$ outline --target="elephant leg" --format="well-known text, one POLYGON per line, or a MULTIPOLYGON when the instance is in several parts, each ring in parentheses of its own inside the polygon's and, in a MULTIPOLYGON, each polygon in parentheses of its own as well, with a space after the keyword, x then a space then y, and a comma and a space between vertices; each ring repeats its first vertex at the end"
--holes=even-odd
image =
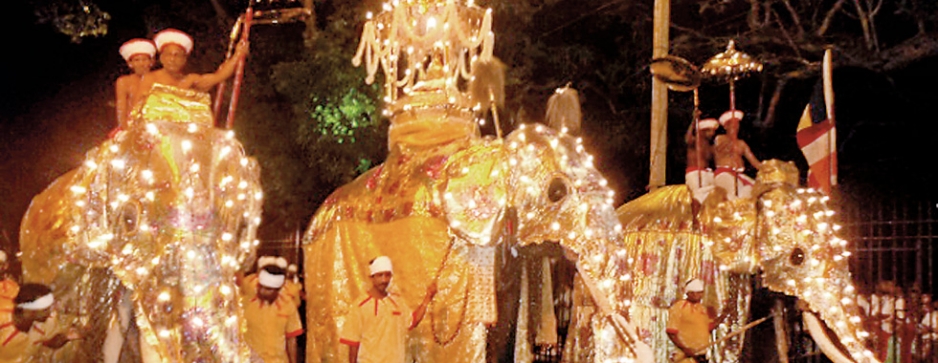
POLYGON ((503 362, 513 362, 514 343, 515 321, 517 317, 520 294, 520 279, 521 271, 518 257, 512 255, 510 248, 507 244, 500 244, 496 251, 496 278, 498 282, 496 290, 496 299, 498 303, 497 323, 488 331, 487 358, 488 363, 503 362))

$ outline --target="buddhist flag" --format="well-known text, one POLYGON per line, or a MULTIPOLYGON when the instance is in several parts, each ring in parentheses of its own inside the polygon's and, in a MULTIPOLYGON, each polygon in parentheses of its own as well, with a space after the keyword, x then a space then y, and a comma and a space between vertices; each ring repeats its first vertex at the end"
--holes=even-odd
POLYGON ((816 84, 811 98, 803 113, 797 128, 797 142, 809 164, 808 181, 808 186, 830 194, 832 186, 837 185, 836 132, 834 114, 834 97, 832 83, 831 51, 827 50, 824 56, 821 80, 816 84))

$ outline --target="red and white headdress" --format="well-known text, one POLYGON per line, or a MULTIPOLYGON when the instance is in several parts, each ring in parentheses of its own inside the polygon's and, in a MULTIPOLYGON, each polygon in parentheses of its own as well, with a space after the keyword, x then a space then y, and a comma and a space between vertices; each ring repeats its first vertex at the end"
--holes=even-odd
POLYGON ((136 55, 147 55, 151 58, 155 56, 156 51, 156 47, 153 42, 147 39, 135 38, 137 39, 132 39, 126 42, 120 47, 119 52, 126 61, 130 61, 131 58, 136 55))
POLYGON ((193 47, 193 39, 187 34, 178 30, 169 28, 171 29, 165 29, 161 31, 154 36, 154 41, 158 50, 162 51, 164 46, 168 44, 176 44, 184 48, 184 49, 188 55, 193 47))
POLYGON ((731 111, 728 111, 724 113, 724 114, 720 116, 719 121, 721 125, 725 125, 726 122, 732 119, 734 119, 738 121, 741 121, 744 116, 743 112, 739 110, 735 110, 731 111))

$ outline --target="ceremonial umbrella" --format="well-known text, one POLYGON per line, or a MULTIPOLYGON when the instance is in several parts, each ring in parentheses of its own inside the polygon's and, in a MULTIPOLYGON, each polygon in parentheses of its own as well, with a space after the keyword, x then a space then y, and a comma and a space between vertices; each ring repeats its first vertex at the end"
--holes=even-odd
POLYGON ((736 50, 734 41, 730 40, 725 51, 715 55, 708 60, 702 67, 702 76, 708 79, 718 81, 725 81, 729 83, 730 93, 730 112, 735 111, 735 81, 756 72, 761 72, 763 67, 762 63, 745 53, 736 50))

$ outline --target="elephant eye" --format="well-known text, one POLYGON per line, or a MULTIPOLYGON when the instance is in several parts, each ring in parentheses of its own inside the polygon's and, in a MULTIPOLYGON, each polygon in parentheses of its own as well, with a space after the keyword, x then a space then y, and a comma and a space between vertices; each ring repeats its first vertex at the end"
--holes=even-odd
POLYGON ((135 232, 138 225, 138 220, 140 212, 140 208, 136 201, 130 201, 120 206, 114 215, 115 216, 113 221, 115 230, 119 232, 119 234, 126 234, 135 232))
POLYGON ((794 249, 789 257, 789 259, 792 265, 798 266, 802 264, 803 263, 805 259, 805 255, 804 251, 800 248, 796 247, 794 249))
POLYGON ((565 198, 568 193, 568 187, 565 181, 558 177, 555 177, 550 181, 547 192, 547 196, 550 201, 554 203, 558 202, 565 198))

